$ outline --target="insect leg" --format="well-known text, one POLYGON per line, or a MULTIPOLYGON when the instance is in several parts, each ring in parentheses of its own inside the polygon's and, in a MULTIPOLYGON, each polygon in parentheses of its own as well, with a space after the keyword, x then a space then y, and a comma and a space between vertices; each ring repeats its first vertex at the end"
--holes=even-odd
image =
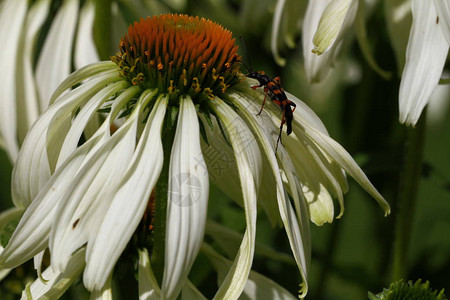
POLYGON ((268 90, 265 89, 265 96, 263 101, 262 104, 261 108, 258 114, 257 115, 257 116, 261 114, 263 110, 266 100, 267 94, 268 94, 268 90))
POLYGON ((279 143, 281 143, 284 147, 284 145, 281 138, 282 131, 284 123, 286 122, 285 117, 285 112, 283 109, 282 119, 280 127, 279 135, 277 140, 275 152, 276 154, 278 147, 279 143))

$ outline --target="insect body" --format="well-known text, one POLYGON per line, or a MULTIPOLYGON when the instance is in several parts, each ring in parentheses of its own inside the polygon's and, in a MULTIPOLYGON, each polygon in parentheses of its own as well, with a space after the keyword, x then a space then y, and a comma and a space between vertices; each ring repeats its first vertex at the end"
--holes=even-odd
POLYGON ((242 62, 241 63, 245 66, 250 73, 244 76, 255 79, 259 82, 260 85, 252 86, 252 90, 262 86, 265 92, 265 96, 260 110, 257 115, 261 114, 264 107, 267 95, 269 95, 270 99, 281 108, 282 112, 282 118, 281 122, 279 135, 277 140, 276 151, 278 147, 278 144, 281 140, 281 135, 284 124, 286 123, 287 127, 287 135, 291 134, 292 130, 293 112, 295 111, 296 105, 294 102, 288 99, 281 85, 280 77, 271 78, 263 72, 258 72, 254 71, 242 62))

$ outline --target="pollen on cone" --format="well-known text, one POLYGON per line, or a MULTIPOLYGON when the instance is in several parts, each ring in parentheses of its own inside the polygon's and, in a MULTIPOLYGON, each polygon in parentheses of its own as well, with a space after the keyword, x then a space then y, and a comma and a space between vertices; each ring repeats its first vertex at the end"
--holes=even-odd
POLYGON ((233 85, 240 81, 238 74, 239 70, 237 46, 231 32, 219 25, 207 19, 185 15, 171 14, 164 14, 143 19, 131 25, 119 44, 120 52, 111 59, 120 67, 122 76, 134 85, 140 85, 146 88, 157 88, 162 92, 166 92, 173 96, 182 93, 190 94, 193 98, 212 98, 225 92, 228 87, 233 85))

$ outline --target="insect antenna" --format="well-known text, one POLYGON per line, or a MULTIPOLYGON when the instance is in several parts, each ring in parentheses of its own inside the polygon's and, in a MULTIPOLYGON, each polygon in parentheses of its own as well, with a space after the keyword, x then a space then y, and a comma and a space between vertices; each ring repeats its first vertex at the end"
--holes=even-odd
POLYGON ((246 46, 243 36, 240 36, 240 38, 245 57, 248 62, 248 65, 241 61, 240 62, 250 73, 254 72, 253 68, 251 67, 251 63, 246 46))

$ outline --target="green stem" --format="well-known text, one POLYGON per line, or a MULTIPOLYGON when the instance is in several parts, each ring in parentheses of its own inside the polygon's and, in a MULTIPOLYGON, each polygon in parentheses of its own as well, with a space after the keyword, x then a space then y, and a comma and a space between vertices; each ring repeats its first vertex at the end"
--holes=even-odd
POLYGON ((424 110, 415 128, 407 128, 407 143, 405 147, 406 160, 400 178, 400 185, 399 196, 396 209, 395 236, 393 255, 393 272, 392 276, 394 281, 404 278, 407 274, 408 264, 407 262, 409 246, 417 197, 418 188, 420 180, 422 167, 423 151, 425 139, 426 119, 426 110, 424 110))
POLYGON ((319 268, 318 285, 317 283, 316 293, 313 293, 317 299, 322 299, 326 290, 326 285, 330 275, 330 271, 333 267, 333 260, 336 250, 339 239, 340 234, 341 222, 333 222, 332 225, 331 230, 328 237, 327 244, 324 256, 321 260, 321 264, 319 268))
POLYGON ((170 161, 171 150, 176 130, 176 111, 171 111, 170 106, 168 109, 168 116, 164 125, 162 137, 164 157, 163 167, 159 178, 155 188, 155 205, 153 229, 153 246, 151 260, 154 273, 161 285, 164 267, 165 245, 166 217, 167 211, 168 191, 169 183, 170 161))
POLYGON ((111 0, 95 0, 96 9, 95 9, 94 32, 94 39, 100 59, 103 60, 109 60, 111 53, 111 48, 110 50, 112 36, 111 27, 112 22, 111 11, 111 0))

